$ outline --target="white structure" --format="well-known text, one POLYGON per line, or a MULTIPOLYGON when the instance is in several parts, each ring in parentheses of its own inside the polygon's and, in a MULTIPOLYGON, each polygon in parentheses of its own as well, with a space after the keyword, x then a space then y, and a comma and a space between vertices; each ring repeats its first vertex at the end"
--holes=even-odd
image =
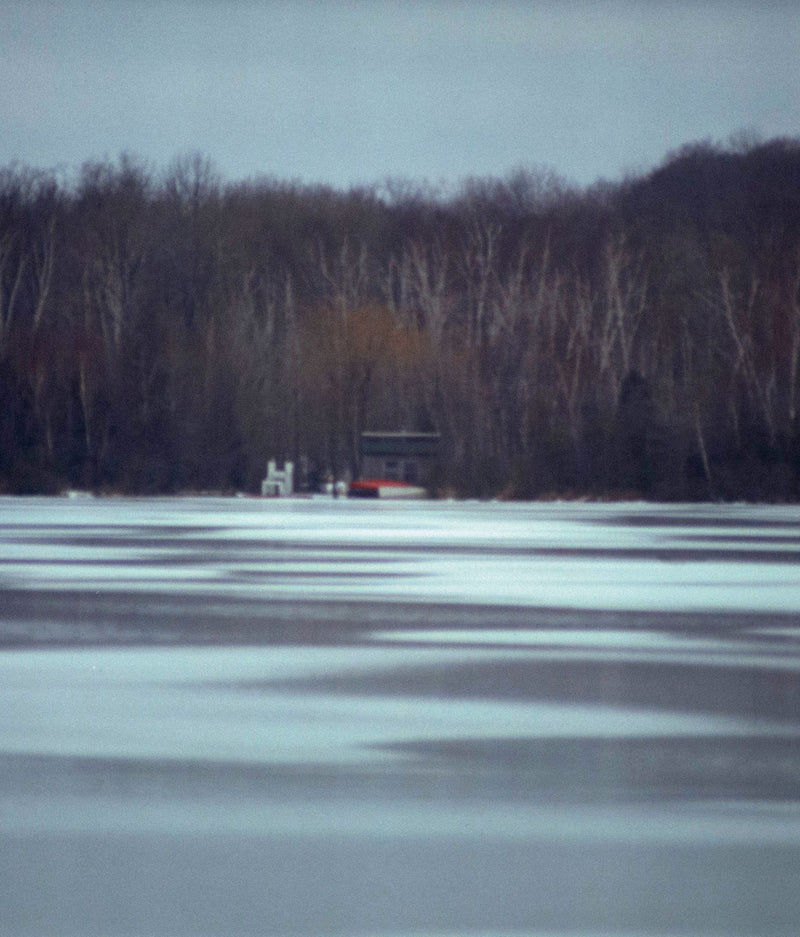
POLYGON ((293 471, 294 467, 292 462, 285 462, 283 470, 278 470, 277 465, 275 460, 269 460, 267 468, 267 476, 262 482, 261 490, 262 496, 269 497, 284 497, 293 494, 293 471))
POLYGON ((348 483, 341 479, 334 481, 332 478, 326 482, 322 488, 322 492, 334 497, 345 496, 348 491, 348 483))

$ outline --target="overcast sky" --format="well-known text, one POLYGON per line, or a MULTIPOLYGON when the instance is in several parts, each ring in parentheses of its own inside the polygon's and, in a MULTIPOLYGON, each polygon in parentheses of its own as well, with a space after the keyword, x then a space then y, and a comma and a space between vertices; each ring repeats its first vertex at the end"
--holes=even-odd
POLYGON ((230 182, 258 175, 343 187, 393 178, 453 183, 470 176, 503 176, 516 167, 547 167, 579 186, 649 169, 683 143, 704 139, 724 142, 731 134, 752 130, 763 137, 800 136, 800 3, 795 0, 633 0, 629 2, 382 0, 0 0, 0 165, 18 161, 41 168, 75 168, 88 159, 116 158, 124 150, 161 169, 176 156, 197 151, 210 158, 230 182))

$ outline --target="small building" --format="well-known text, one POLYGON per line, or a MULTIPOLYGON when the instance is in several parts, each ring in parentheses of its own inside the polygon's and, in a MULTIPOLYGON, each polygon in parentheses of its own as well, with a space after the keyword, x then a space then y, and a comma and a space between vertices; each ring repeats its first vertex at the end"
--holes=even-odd
POLYGON ((426 487, 431 484, 439 452, 439 433, 403 432, 363 432, 361 438, 361 478, 366 479, 380 479, 397 482, 403 482, 416 486, 426 487))
POLYGON ((267 468, 267 477, 262 481, 261 492, 264 497, 285 497, 291 495, 293 491, 293 480, 294 466, 292 462, 286 461, 282 470, 277 469, 276 460, 269 460, 267 468))

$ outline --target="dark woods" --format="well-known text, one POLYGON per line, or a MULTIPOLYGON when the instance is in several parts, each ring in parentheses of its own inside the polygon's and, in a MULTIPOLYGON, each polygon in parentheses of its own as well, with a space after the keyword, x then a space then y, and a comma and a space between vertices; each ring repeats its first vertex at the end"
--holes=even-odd
POLYGON ((576 193, 544 174, 521 172, 504 180, 473 180, 451 196, 403 186, 346 192, 267 181, 224 185, 203 157, 181 158, 161 177, 130 160, 86 166, 76 182, 17 167, 0 172, 0 492, 33 492, 75 487, 132 492, 257 490, 268 458, 303 460, 310 474, 358 474, 360 432, 365 429, 437 430, 442 435, 441 491, 526 498, 554 495, 798 499, 800 492, 800 140, 725 149, 704 144, 682 150, 649 175, 576 193))

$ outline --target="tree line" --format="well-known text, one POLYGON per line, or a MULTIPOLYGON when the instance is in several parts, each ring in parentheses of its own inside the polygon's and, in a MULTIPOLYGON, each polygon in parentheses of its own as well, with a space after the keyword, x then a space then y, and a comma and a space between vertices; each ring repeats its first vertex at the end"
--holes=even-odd
POLYGON ((449 193, 397 181, 347 192, 265 178, 229 184, 201 154, 182 157, 161 173, 128 156, 85 165, 73 178, 16 165, 0 170, 0 492, 53 492, 72 486, 118 492, 257 491, 268 458, 292 459, 310 486, 321 476, 359 474, 359 437, 365 429, 438 431, 442 441, 436 488, 455 495, 524 498, 559 496, 796 500, 800 489, 800 141, 784 139, 735 145, 692 144, 647 173, 577 191, 548 172, 520 170, 502 179, 471 179, 449 193))

